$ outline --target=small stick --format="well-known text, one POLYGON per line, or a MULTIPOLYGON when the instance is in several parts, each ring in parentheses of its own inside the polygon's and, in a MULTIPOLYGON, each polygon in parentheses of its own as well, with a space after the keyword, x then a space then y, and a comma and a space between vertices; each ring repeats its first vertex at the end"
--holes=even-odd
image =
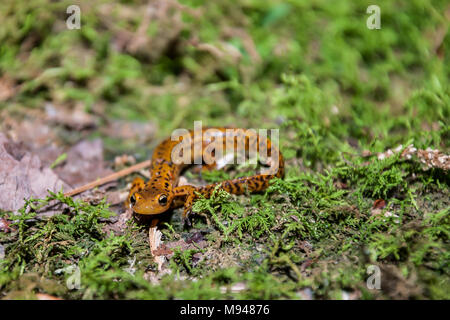
POLYGON ((151 163, 151 159, 143 162, 136 164, 130 167, 117 172, 97 180, 75 189, 64 193, 64 196, 72 196, 88 190, 104 184, 118 179, 131 173, 142 169, 148 167, 151 163))

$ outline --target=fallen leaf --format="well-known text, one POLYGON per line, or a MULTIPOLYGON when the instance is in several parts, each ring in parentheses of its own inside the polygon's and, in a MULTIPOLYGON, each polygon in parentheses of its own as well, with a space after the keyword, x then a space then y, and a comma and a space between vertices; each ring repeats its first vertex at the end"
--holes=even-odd
POLYGON ((43 166, 49 166, 63 153, 63 149, 59 145, 59 139, 54 130, 50 128, 44 120, 37 118, 32 120, 26 119, 19 121, 15 119, 8 117, 6 113, 1 115, 6 120, 1 124, 4 131, 16 145, 19 145, 23 149, 37 155, 40 159, 43 166))
POLYGON ((122 235, 127 227, 127 223, 131 218, 133 214, 132 209, 128 209, 114 217, 108 219, 113 222, 111 223, 106 223, 104 227, 103 226, 103 231, 108 234, 112 231, 115 235, 122 235))
POLYGON ((0 167, 0 209, 7 211, 16 211, 24 205, 24 199, 32 197, 37 198, 43 198, 48 194, 48 190, 57 192, 64 188, 64 190, 70 189, 52 170, 42 165, 40 158, 36 155, 23 150, 7 138, 4 134, 0 132, 0 167))
POLYGON ((165 246, 166 245, 161 245, 160 247, 152 252, 153 255, 158 256, 166 256, 174 253, 173 252, 173 251, 165 246))
POLYGON ((373 209, 382 209, 386 207, 386 201, 382 199, 378 199, 376 200, 375 200, 373 205, 372 208, 373 209))
POLYGON ((113 173, 113 171, 108 168, 103 158, 103 144, 100 138, 92 141, 84 140, 75 145, 67 151, 67 157, 64 165, 57 166, 54 170, 55 172, 61 179, 74 188, 79 187, 95 180, 113 173))
POLYGON ((202 232, 196 232, 190 236, 186 241, 186 243, 190 244, 193 243, 198 243, 205 240, 204 236, 203 236, 202 232))

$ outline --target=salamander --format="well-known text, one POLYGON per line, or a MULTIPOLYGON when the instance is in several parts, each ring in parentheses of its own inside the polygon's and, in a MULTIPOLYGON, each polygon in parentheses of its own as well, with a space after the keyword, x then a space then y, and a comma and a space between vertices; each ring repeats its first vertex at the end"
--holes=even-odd
MULTIPOLYGON (((172 209, 183 207, 183 221, 190 226, 189 216, 191 212, 193 203, 200 193, 208 199, 216 187, 220 188, 232 194, 240 195, 246 192, 258 192, 267 188, 271 179, 275 177, 280 178, 284 177, 284 159, 279 149, 275 147, 267 137, 261 136, 254 131, 242 129, 216 128, 201 129, 201 135, 192 130, 174 139, 170 137, 160 143, 154 150, 151 161, 150 178, 146 183, 142 178, 135 178, 133 182, 125 205, 129 207, 136 213, 142 215, 157 215, 172 209), (216 168, 217 163, 210 159, 206 162, 205 149, 209 150, 211 155, 215 157, 215 150, 211 151, 211 143, 217 140, 218 146, 221 142, 224 150, 227 146, 232 146, 233 150, 237 150, 238 145, 248 153, 252 150, 257 150, 259 156, 265 152, 270 163, 278 165, 268 174, 260 174, 228 180, 203 186, 183 185, 178 187, 178 180, 181 172, 185 166, 194 163, 202 163, 206 169, 216 168), (187 164, 173 161, 173 154, 183 156, 184 151, 179 152, 178 149, 183 141, 190 149, 190 156, 186 153, 187 164), (201 151, 195 154, 195 148, 201 151)), ((157 217, 151 224, 155 225, 159 222, 157 217)))

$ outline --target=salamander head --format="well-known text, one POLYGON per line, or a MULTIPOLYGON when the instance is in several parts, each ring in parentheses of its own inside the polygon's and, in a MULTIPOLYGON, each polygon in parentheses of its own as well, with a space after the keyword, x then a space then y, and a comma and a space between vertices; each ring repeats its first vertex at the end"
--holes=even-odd
POLYGON ((164 193, 145 190, 145 189, 134 193, 129 196, 128 202, 130 206, 136 213, 146 215, 160 214, 168 210, 174 196, 170 193, 162 192, 164 193))

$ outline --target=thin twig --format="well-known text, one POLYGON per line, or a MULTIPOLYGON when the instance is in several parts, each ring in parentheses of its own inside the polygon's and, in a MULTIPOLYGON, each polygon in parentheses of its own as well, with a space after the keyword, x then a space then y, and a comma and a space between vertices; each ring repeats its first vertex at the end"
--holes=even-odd
POLYGON ((151 159, 146 161, 142 162, 112 174, 97 180, 75 189, 68 192, 64 193, 64 196, 72 196, 88 190, 104 184, 109 182, 114 181, 133 172, 140 170, 147 167, 151 165, 151 159))

